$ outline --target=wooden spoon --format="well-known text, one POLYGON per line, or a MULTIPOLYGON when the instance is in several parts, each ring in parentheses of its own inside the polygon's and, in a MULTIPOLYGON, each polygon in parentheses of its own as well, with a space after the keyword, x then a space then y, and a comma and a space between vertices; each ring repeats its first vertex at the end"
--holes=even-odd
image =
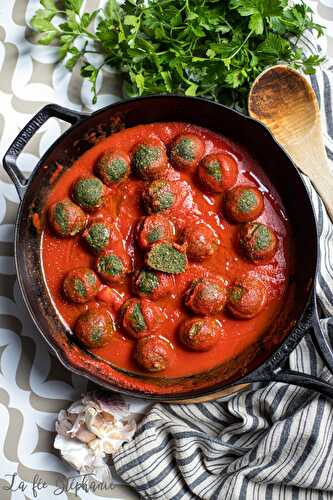
POLYGON ((286 150, 300 170, 308 176, 317 190, 323 201, 330 217, 333 222, 333 176, 330 172, 325 151, 322 134, 319 108, 315 93, 306 79, 298 72, 286 66, 278 65, 269 68, 259 75, 253 84, 249 94, 248 103, 249 114, 266 125, 271 131, 282 147, 286 150))

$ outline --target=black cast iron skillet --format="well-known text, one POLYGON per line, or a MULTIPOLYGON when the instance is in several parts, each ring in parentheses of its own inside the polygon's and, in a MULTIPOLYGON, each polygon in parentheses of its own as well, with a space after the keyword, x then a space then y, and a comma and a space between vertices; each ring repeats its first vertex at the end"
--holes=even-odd
MULTIPOLYGON (((224 106, 204 99, 167 95, 139 98, 114 104, 89 115, 69 110, 56 105, 47 105, 25 126, 8 150, 3 160, 4 167, 14 183, 21 200, 16 223, 15 242, 15 256, 19 283, 28 309, 41 334, 53 348, 61 361, 67 368, 87 377, 105 387, 130 395, 166 401, 195 401, 212 399, 240 389, 247 383, 256 381, 265 382, 277 381, 297 385, 315 390, 327 396, 333 397, 333 386, 313 376, 283 368, 289 355, 301 340, 306 331, 310 331, 319 353, 333 374, 333 353, 319 325, 314 288, 317 269, 318 243, 314 213, 305 186, 294 164, 265 127, 256 121, 224 106), (184 121, 213 130, 245 146, 259 162, 281 197, 292 228, 296 254, 294 274, 288 288, 284 307, 258 344, 254 346, 227 366, 222 366, 203 375, 179 379, 168 380, 141 375, 144 380, 159 386, 159 394, 151 393, 151 389, 133 391, 128 384, 118 383, 104 375, 103 363, 82 350, 82 363, 69 358, 68 353, 81 348, 75 344, 72 334, 62 323, 51 301, 44 282, 40 255, 41 235, 36 224, 36 214, 40 215, 43 222, 43 207, 60 163, 66 169, 98 140, 123 128, 158 121, 184 121), (52 116, 73 125, 49 149, 40 160, 29 179, 25 178, 17 166, 17 160, 24 147, 41 126, 52 116), (169 393, 170 384, 179 386, 179 392, 169 393)), ((122 373, 130 380, 133 374, 122 373)))

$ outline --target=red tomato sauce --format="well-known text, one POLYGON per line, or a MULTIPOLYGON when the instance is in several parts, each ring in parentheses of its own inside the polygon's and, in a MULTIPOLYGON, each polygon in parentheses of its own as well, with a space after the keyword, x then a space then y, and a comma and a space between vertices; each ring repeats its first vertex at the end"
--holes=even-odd
MULTIPOLYGON (((142 125, 123 130, 103 140, 82 155, 57 181, 48 199, 48 205, 70 195, 72 185, 80 176, 93 174, 95 163, 102 153, 109 149, 130 152, 134 145, 152 135, 158 137, 168 146, 174 137, 183 132, 196 133, 205 142, 205 155, 226 150, 237 159, 239 171, 237 185, 244 184, 258 187, 264 195, 265 205, 264 213, 256 220, 272 226, 279 239, 278 249, 273 259, 268 264, 256 265, 243 258, 236 249, 235 240, 238 226, 225 220, 222 209, 223 194, 207 195, 200 188, 195 173, 188 174, 169 167, 166 177, 170 180, 180 180, 185 183, 183 200, 170 209, 169 215, 176 225, 203 221, 211 226, 218 235, 221 243, 214 255, 201 263, 189 262, 186 271, 179 275, 174 275, 175 286, 173 295, 156 301, 163 310, 165 320, 157 333, 171 341, 175 349, 175 355, 172 364, 158 376, 167 377, 186 376, 206 371, 236 357, 264 333, 282 308, 290 268, 289 264, 290 234, 288 221, 278 195, 261 168, 242 147, 211 131, 184 123, 177 122, 142 125), (216 316, 223 326, 223 334, 215 347, 207 352, 191 352, 179 343, 177 332, 181 322, 192 316, 183 303, 184 293, 193 279, 204 276, 221 276, 228 284, 239 276, 249 273, 263 281, 267 288, 268 301, 263 310, 253 319, 243 320, 234 319, 224 312, 216 316)), ((86 266, 94 269, 96 257, 85 247, 80 236, 69 238, 56 237, 46 224, 42 238, 42 257, 45 278, 50 295, 57 310, 66 325, 73 329, 76 320, 81 313, 91 306, 107 305, 117 324, 117 311, 123 300, 133 295, 131 288, 131 275, 125 284, 115 285, 114 303, 105 304, 101 299, 103 292, 99 295, 99 299, 85 304, 74 304, 67 301, 62 294, 62 283, 66 274, 75 267, 86 266)), ((89 219, 112 219, 118 228, 120 236, 119 242, 132 261, 133 270, 142 268, 143 255, 135 240, 134 231, 138 219, 145 214, 140 203, 144 182, 132 176, 127 180, 107 190, 107 200, 104 207, 89 215, 89 219)), ((133 358, 135 341, 127 336, 118 326, 110 344, 102 348, 92 349, 93 353, 119 367, 132 372, 143 373, 133 358)))

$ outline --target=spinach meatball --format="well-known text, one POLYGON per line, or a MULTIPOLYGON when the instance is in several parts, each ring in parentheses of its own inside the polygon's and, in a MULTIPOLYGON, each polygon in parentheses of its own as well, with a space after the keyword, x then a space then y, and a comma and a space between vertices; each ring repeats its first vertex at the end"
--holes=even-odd
POLYGON ((203 188, 209 192, 216 193, 220 193, 232 187, 236 182, 238 175, 238 168, 236 160, 229 154, 224 152, 222 153, 209 154, 202 159, 198 167, 198 177, 203 188))
POLYGON ((96 348, 105 346, 111 341, 114 331, 114 327, 111 315, 105 308, 95 308, 87 311, 80 315, 75 324, 74 331, 79 340, 88 348, 96 348))
POLYGON ((253 221, 261 215, 264 209, 264 199, 262 194, 258 188, 250 186, 237 186, 227 192, 225 198, 225 211, 228 219, 233 222, 238 223, 253 221))
POLYGON ((100 282, 97 276, 94 271, 88 268, 83 267, 79 267, 70 271, 66 276, 63 282, 63 291, 65 296, 71 301, 75 303, 85 303, 91 300, 98 292, 100 286, 100 282))
POLYGON ((195 351, 207 351, 214 347, 220 338, 222 331, 222 325, 212 318, 195 318, 187 320, 180 326, 179 337, 182 344, 189 349, 195 351))
POLYGON ((155 180, 145 188, 142 194, 143 205, 146 212, 149 214, 160 212, 170 209, 174 204, 176 200, 176 194, 175 183, 163 180, 155 180))
POLYGON ((83 177, 76 181, 73 187, 72 195, 75 202, 87 211, 92 211, 96 210, 104 205, 104 194, 105 196, 104 186, 101 180, 96 177, 90 176, 88 177, 83 177))
POLYGON ((162 312, 160 308, 148 299, 142 298, 141 299, 131 298, 125 302, 121 309, 121 324, 125 331, 133 338, 140 338, 149 335, 157 330, 162 321, 162 312))
POLYGON ((185 229, 185 241, 187 244, 187 249, 186 251, 189 259, 193 261, 201 261, 212 256, 215 252, 220 242, 216 234, 212 228, 208 225, 204 223, 198 223, 190 226, 185 229))
POLYGON ((174 290, 174 281, 171 275, 164 273, 146 269, 137 272, 134 278, 133 284, 133 288, 136 294, 140 296, 147 297, 152 300, 155 301, 166 296, 170 296, 174 290))
POLYGON ((176 244, 162 241, 162 242, 153 244, 145 257, 145 264, 153 270, 171 274, 179 274, 185 271, 187 264, 187 258, 182 247, 176 244))
POLYGON ((185 297, 185 305, 197 314, 206 315, 213 315, 221 312, 222 311, 226 301, 226 289, 223 283, 214 279, 208 278, 199 278, 191 283, 190 287, 187 291, 185 297))
POLYGON ((245 257, 255 263, 265 263, 272 259, 276 252, 278 243, 278 239, 273 229, 261 223, 252 222, 241 225, 239 232, 239 242, 240 248, 245 257))
POLYGON ((164 144, 158 138, 152 138, 146 140, 143 142, 136 145, 132 152, 132 164, 134 173, 139 177, 145 180, 150 180, 162 178, 168 166, 168 161, 164 144))
POLYGON ((235 318, 242 319, 249 319, 254 317, 261 311, 265 304, 266 300, 266 290, 262 282, 255 278, 247 276, 236 280, 228 290, 227 309, 235 318))
POLYGON ((106 151, 98 160, 95 169, 96 174, 107 186, 111 186, 124 180, 130 175, 130 161, 129 157, 126 153, 119 151, 106 151))
POLYGON ((196 167, 203 156, 205 147, 203 142, 197 135, 188 133, 189 134, 182 134, 175 138, 171 145, 170 152, 170 160, 173 166, 182 170, 189 171, 193 171, 196 167))
POLYGON ((96 222, 92 222, 84 232, 82 236, 85 242, 91 251, 96 254, 100 253, 108 246, 112 229, 108 223, 94 221, 96 222))
POLYGON ((135 351, 134 356, 140 367, 150 372, 158 372, 166 369, 171 364, 174 357, 174 349, 171 343, 166 339, 162 337, 154 335, 149 335, 138 340, 135 351))
POLYGON ((160 214, 154 214, 147 216, 140 219, 136 230, 137 240, 141 248, 144 250, 150 247, 152 244, 163 240, 171 242, 175 240, 175 227, 172 221, 165 216, 160 214))
POLYGON ((52 229, 58 236, 65 237, 72 237, 82 232, 86 224, 86 216, 80 207, 73 203, 70 199, 67 198, 56 202, 51 205, 48 210, 48 217, 49 223, 52 229))
POLYGON ((127 274, 130 272, 130 267, 128 261, 112 250, 108 250, 101 254, 98 258, 96 262, 96 269, 101 278, 106 282, 113 283, 122 282, 127 274))

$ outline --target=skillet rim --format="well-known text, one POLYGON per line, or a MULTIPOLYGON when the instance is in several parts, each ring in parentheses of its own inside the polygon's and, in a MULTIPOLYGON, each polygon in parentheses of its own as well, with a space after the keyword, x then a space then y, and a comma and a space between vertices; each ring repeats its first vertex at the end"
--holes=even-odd
MULTIPOLYGON (((171 402, 183 399, 193 399, 213 395, 219 391, 223 391, 255 380, 256 373, 261 374, 266 370, 271 372, 283 363, 302 338, 304 333, 312 325, 314 285, 318 270, 319 248, 318 233, 313 205, 304 181, 294 162, 286 151, 276 140, 268 128, 259 121, 223 104, 201 97, 184 96, 176 94, 158 94, 121 100, 99 109, 90 114, 76 112, 81 118, 54 141, 39 160, 30 175, 24 187, 24 193, 19 205, 15 226, 14 255, 18 281, 25 305, 37 329, 65 368, 105 388, 128 396, 151 400, 171 402), (200 388, 193 391, 172 393, 155 393, 127 389, 116 384, 112 381, 106 382, 90 372, 83 369, 78 369, 67 361, 64 351, 57 346, 53 344, 41 328, 30 304, 29 294, 20 270, 19 257, 19 232, 26 196, 32 182, 38 174, 50 152, 60 144, 66 136, 70 135, 78 126, 94 117, 107 111, 112 110, 132 102, 147 101, 155 99, 171 99, 199 101, 238 115, 241 120, 253 123, 262 133, 267 134, 269 139, 280 149, 289 161, 289 165, 293 168, 311 208, 312 219, 311 224, 315 236, 314 255, 315 264, 312 277, 309 281, 306 303, 294 326, 273 352, 257 367, 246 375, 227 384, 218 383, 211 386, 200 388)), ((41 109, 52 108, 52 103, 41 109)), ((64 113, 67 108, 63 108, 64 113)))

